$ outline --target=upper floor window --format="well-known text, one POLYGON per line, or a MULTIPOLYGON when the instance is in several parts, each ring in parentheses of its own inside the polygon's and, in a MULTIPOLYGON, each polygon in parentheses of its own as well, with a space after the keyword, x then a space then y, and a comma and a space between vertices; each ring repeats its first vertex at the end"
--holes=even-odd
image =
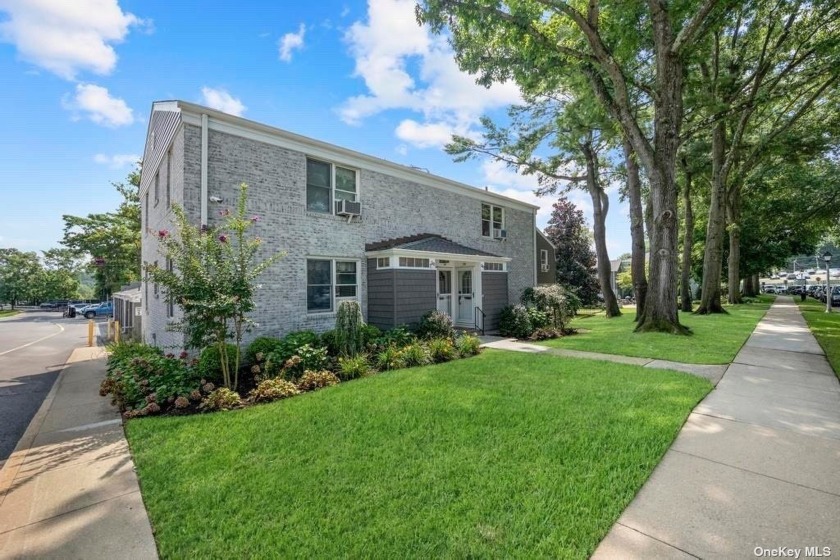
POLYGON ((307 159, 307 211, 334 214, 334 202, 343 200, 358 201, 358 174, 356 170, 313 159, 307 159))
POLYGON ((157 205, 159 201, 160 174, 159 170, 155 175, 154 182, 154 201, 155 205, 157 205))
POLYGON ((542 249, 540 251, 540 263, 542 272, 549 272, 548 250, 542 249))
POLYGON ((504 208, 498 206, 482 203, 482 221, 481 226, 482 236, 487 237, 495 237, 494 230, 499 230, 504 229, 504 208))

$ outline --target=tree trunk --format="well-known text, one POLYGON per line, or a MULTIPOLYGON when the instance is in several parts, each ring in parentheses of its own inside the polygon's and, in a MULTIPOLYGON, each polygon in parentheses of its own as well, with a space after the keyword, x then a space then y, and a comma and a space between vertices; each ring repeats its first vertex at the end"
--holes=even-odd
POLYGON ((677 303, 678 260, 677 256, 678 236, 676 166, 682 116, 683 66, 678 55, 671 51, 673 37, 667 12, 654 12, 654 28, 657 72, 656 81, 659 94, 655 99, 653 146, 655 155, 647 174, 650 181, 650 195, 653 218, 650 236, 650 264, 649 287, 644 310, 636 328, 638 332, 653 331, 686 334, 691 332, 679 322, 677 303))
POLYGON ((690 282, 691 264, 691 260, 693 245, 693 235, 694 221, 691 198, 692 174, 684 165, 685 179, 685 185, 683 191, 684 213, 684 228, 681 279, 680 285, 681 289, 681 295, 680 299, 681 303, 680 310, 686 312, 692 312, 692 296, 690 282))
POLYGON ((748 297, 755 297, 758 290, 754 282, 755 277, 754 275, 750 275, 744 278, 744 295, 748 297))
POLYGON ((696 314, 726 313, 720 302, 721 296, 720 291, 723 251, 723 241, 726 224, 725 206, 726 190, 724 167, 725 159, 724 153, 725 147, 725 123, 721 118, 713 128, 712 143, 712 186, 704 254, 702 281, 701 301, 696 314))
POLYGON ((737 304, 742 303, 740 288, 740 199, 738 191, 730 191, 727 201, 727 216, 729 223, 728 287, 728 303, 733 304, 737 304))
POLYGON ((626 170, 628 175, 627 182, 627 189, 629 204, 631 243, 631 274, 636 304, 636 315, 634 320, 638 321, 642 314, 644 308, 648 285, 645 270, 645 256, 644 217, 642 205, 641 184, 639 168, 634 156, 632 147, 628 141, 624 139, 623 146, 626 170))
POLYGON ((593 233, 597 262, 597 271, 601 289, 604 299, 607 317, 616 317, 621 315, 616 296, 611 286, 610 280, 611 276, 611 265, 606 245, 605 230, 605 222, 609 207, 609 200, 600 183, 598 176, 598 165, 597 156, 590 141, 580 144, 586 160, 587 174, 586 184, 593 203, 593 233))

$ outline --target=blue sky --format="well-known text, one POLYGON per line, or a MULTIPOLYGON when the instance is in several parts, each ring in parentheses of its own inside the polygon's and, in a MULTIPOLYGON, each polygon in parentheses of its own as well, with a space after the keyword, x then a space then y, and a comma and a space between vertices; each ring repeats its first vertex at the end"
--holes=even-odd
MULTIPOLYGON (((546 225, 552 200, 533 196, 536 179, 522 176, 488 160, 454 164, 441 148, 453 132, 475 135, 480 114, 503 118, 505 108, 519 99, 515 86, 506 83, 488 90, 475 85, 472 77, 457 70, 445 41, 415 24, 412 0, 285 2, 225 2, 196 9, 173 2, 110 0, 0 0, 0 52, 2 144, 0 148, 0 246, 39 251, 57 246, 62 234, 62 215, 112 211, 120 201, 110 182, 123 180, 142 150, 152 101, 182 98, 288 130, 428 171, 542 206, 537 225, 546 225)), ((607 227, 608 247, 612 258, 630 250, 626 205, 613 193, 607 227)), ((592 208, 587 194, 577 190, 569 196, 589 216, 592 208)))

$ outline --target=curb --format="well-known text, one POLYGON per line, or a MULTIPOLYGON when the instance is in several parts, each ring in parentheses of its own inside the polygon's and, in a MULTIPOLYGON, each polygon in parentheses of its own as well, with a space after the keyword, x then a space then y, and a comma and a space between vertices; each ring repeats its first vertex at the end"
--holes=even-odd
POLYGON ((73 356, 81 350, 93 350, 105 351, 99 346, 80 347, 73 350, 63 365, 53 385, 12 452, 0 470, 0 507, 3 504, 10 488, 17 475, 31 448, 32 443, 37 436, 52 405, 68 366, 78 360, 73 360, 73 356))

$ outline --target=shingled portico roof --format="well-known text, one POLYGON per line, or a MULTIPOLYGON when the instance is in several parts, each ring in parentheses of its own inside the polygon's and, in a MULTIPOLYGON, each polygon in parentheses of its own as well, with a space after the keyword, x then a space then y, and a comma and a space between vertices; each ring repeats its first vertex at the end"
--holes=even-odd
POLYGON ((366 244, 366 252, 400 251, 414 251, 426 253, 436 253, 448 255, 461 255, 467 257, 484 257, 496 260, 511 260, 505 257, 459 244, 436 234, 425 233, 366 244))

